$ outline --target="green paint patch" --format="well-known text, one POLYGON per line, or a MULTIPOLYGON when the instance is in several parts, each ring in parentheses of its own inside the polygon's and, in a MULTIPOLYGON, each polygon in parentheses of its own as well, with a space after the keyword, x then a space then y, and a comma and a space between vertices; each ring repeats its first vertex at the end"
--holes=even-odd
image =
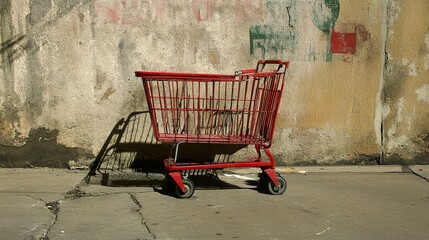
POLYGON ((312 18, 313 22, 317 28, 324 32, 324 33, 329 34, 334 26, 338 18, 340 10, 340 5, 339 0, 325 0, 323 1, 315 1, 313 8, 313 14, 312 18))
POLYGON ((261 57, 264 58, 268 55, 277 55, 281 54, 288 55, 292 55, 296 45, 296 33, 293 29, 288 26, 257 25, 255 26, 251 26, 249 30, 250 40, 250 54, 254 55, 257 51, 260 52, 261 57))

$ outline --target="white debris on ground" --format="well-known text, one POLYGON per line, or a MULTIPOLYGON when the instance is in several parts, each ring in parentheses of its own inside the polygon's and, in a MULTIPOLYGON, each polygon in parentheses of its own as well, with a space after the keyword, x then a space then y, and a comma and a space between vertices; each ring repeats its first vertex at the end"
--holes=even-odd
POLYGON ((244 180, 256 180, 256 179, 249 177, 236 174, 224 174, 224 176, 229 177, 233 177, 244 180))

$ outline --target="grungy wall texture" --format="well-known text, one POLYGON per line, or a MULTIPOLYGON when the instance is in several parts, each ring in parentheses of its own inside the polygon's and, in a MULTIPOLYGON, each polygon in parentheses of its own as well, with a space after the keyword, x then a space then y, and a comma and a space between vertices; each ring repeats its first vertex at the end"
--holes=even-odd
POLYGON ((405 1, 392 1, 388 9, 389 19, 387 26, 386 59, 385 65, 382 97, 383 135, 383 147, 387 162, 400 162, 404 159, 416 162, 429 162, 429 156, 429 35, 429 1, 416 1, 410 4, 405 1))
POLYGON ((429 0, 417 0, 410 3, 404 0, 367 0, 357 1, 335 0, 214 0, 189 0, 185 1, 163 0, 25 0, 1 0, 0 7, 1 58, 0 65, 0 166, 65 166, 70 159, 90 163, 108 138, 112 128, 119 119, 133 112, 147 109, 141 84, 134 76, 134 70, 173 71, 220 73, 231 73, 235 70, 255 66, 257 59, 279 59, 290 60, 291 64, 272 149, 279 162, 285 164, 388 163, 429 163, 429 0))

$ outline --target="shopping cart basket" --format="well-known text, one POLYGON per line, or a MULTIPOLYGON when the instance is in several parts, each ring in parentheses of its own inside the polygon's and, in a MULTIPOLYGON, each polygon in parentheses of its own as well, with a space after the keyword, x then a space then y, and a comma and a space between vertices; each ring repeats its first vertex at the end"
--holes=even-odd
POLYGON ((285 73, 289 63, 281 60, 259 60, 255 69, 247 69, 238 71, 234 74, 212 74, 190 73, 135 71, 136 76, 142 78, 145 93, 155 137, 159 142, 174 143, 175 155, 163 160, 166 172, 166 181, 174 184, 174 192, 178 198, 188 198, 193 195, 195 188, 193 181, 183 176, 183 172, 191 170, 212 170, 228 168, 259 167, 262 171, 260 180, 270 193, 276 195, 284 194, 287 185, 285 179, 275 172, 275 163, 273 155, 269 150, 273 137, 277 115, 285 82, 285 73), (180 143, 229 144, 239 144, 254 145, 257 153, 256 160, 235 162, 183 163, 177 163, 179 147, 180 143), (268 156, 269 161, 263 160, 261 150, 268 156))

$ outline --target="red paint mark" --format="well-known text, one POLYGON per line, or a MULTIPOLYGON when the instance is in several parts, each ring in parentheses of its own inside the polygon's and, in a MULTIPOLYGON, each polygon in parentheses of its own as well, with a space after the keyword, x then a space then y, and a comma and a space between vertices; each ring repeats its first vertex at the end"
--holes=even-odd
POLYGON ((359 37, 361 40, 362 41, 368 41, 370 38, 370 34, 366 28, 364 27, 366 26, 361 25, 357 25, 355 28, 355 32, 359 37))
MULTIPOLYGON (((356 50, 357 42, 365 42, 369 40, 371 36, 367 29, 362 25, 354 25, 354 32, 337 32, 333 30, 331 37, 331 53, 342 54, 355 54, 356 50)), ((350 58, 343 58, 343 61, 350 61, 350 58)), ((353 26, 348 25, 348 28, 353 27, 353 26)))
POLYGON ((110 8, 107 8, 106 13, 106 23, 110 23, 117 24, 119 21, 119 17, 117 13, 114 9, 110 8))
POLYGON ((331 51, 332 53, 351 54, 355 54, 356 50, 356 33, 348 33, 332 32, 331 37, 331 51))
POLYGON ((206 21, 210 20, 212 15, 213 15, 213 11, 216 9, 212 6, 212 3, 208 0, 192 0, 192 11, 195 11, 197 14, 197 19, 198 23, 201 23, 203 20, 206 21))
POLYGON ((197 15, 197 20, 199 24, 202 20, 201 13, 201 12, 202 11, 198 10, 197 15))

